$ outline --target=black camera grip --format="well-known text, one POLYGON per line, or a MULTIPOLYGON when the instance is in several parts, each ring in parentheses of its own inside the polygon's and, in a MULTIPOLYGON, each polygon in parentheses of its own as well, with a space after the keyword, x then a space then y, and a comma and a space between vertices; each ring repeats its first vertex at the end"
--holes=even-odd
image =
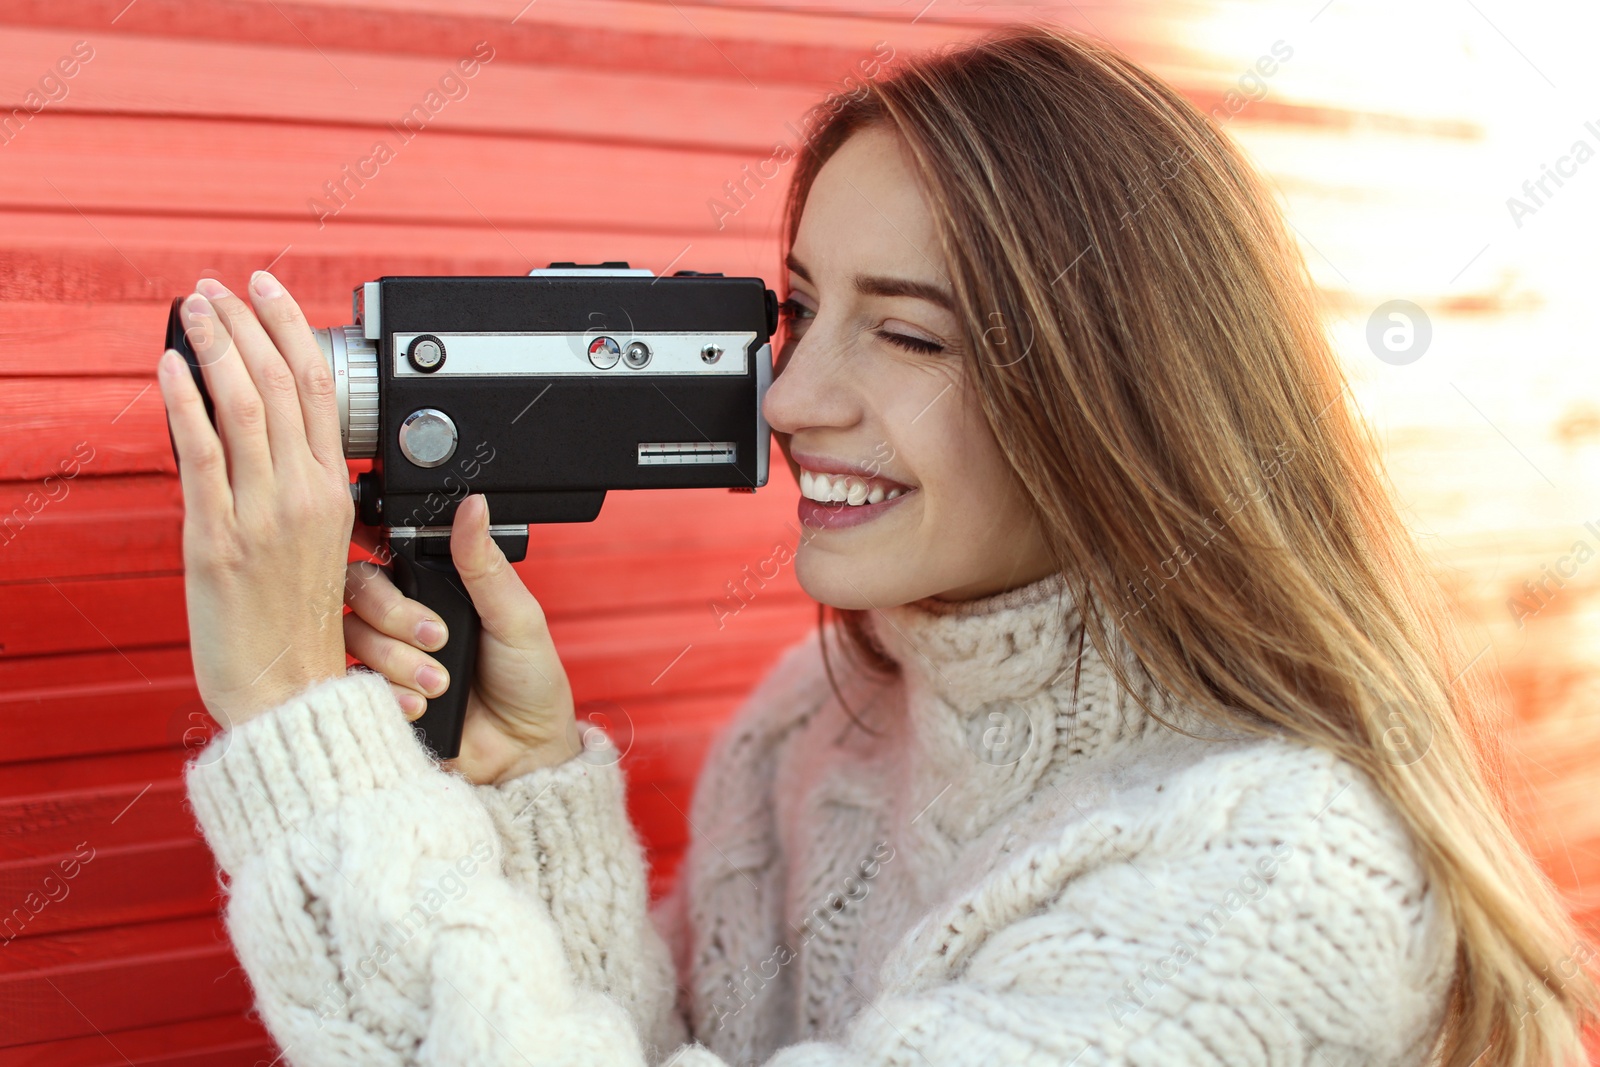
POLYGON ((421 538, 392 538, 389 545, 393 548, 391 578, 400 593, 425 605, 444 622, 448 634, 445 646, 430 654, 445 668, 449 677, 448 689, 437 697, 427 699, 426 711, 412 726, 420 741, 440 759, 452 759, 458 755, 480 640, 481 620, 451 558, 420 554, 421 538))

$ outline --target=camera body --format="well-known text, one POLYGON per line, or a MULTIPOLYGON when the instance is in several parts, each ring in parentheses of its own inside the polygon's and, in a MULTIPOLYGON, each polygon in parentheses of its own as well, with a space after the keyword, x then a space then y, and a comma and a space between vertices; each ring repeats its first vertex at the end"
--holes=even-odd
MULTIPOLYGON (((353 324, 313 331, 335 377, 344 456, 374 461, 350 486, 360 521, 386 531, 379 555, 401 593, 428 606, 443 619, 450 636, 435 656, 450 674, 449 686, 414 725, 420 740, 443 759, 457 756, 482 624, 453 564, 448 542, 456 508, 469 493, 482 492, 490 503, 491 536, 511 562, 525 558, 529 523, 593 521, 610 489, 726 488, 751 492, 767 482, 770 438, 761 405, 772 376, 771 338, 777 327, 777 298, 761 279, 682 271, 668 277, 612 261, 592 266, 558 262, 524 276, 387 276, 354 289, 353 324)), ((184 355, 214 423, 215 413, 198 359, 184 333, 177 298, 169 316, 166 345, 184 355)))
POLYGON ((486 493, 496 525, 593 520, 608 489, 727 487, 752 490, 766 484, 770 436, 760 408, 772 367, 770 338, 776 327, 776 297, 761 280, 684 272, 665 278, 618 263, 586 267, 558 263, 524 277, 386 277, 355 289, 354 326, 327 332, 327 352, 339 383, 346 456, 374 458, 373 470, 358 477, 356 499, 362 522, 396 528, 450 523, 455 502, 470 492, 486 493))

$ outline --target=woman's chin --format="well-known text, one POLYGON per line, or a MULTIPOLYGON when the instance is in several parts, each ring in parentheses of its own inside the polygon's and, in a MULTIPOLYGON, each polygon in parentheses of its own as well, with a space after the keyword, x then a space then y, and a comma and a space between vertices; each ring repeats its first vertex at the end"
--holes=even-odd
POLYGON ((916 594, 908 595, 903 583, 894 574, 904 562, 903 558, 896 559, 888 553, 864 552, 847 555, 825 551, 814 545, 802 545, 795 563, 796 580, 807 595, 821 603, 842 610, 861 610, 894 606, 916 598, 916 594))

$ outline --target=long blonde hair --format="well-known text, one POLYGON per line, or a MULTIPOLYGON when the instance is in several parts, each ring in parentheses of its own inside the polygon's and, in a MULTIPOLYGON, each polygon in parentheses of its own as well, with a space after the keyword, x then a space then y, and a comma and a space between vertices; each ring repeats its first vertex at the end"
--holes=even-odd
MULTIPOLYGON (((1554 888, 1510 830, 1495 725, 1500 697, 1488 672, 1469 658, 1450 605, 1396 511, 1373 436, 1348 402, 1345 379, 1319 319, 1310 279, 1271 196, 1235 146, 1177 92, 1108 47, 1043 26, 1011 26, 967 44, 902 60, 893 75, 817 105, 789 193, 783 252, 790 250, 815 173, 853 131, 883 123, 903 137, 930 198, 963 325, 971 374, 990 427, 1038 514, 1083 614, 1089 639, 1136 699, 1139 689, 1112 652, 1114 631, 1165 692, 1218 722, 1253 733, 1284 733, 1337 754, 1368 773, 1408 826, 1457 933, 1458 955, 1438 1062, 1451 1067, 1582 1063, 1581 1030, 1598 1005, 1590 955, 1554 888)), ((891 670, 857 612, 836 612, 849 651, 881 670, 891 670)))

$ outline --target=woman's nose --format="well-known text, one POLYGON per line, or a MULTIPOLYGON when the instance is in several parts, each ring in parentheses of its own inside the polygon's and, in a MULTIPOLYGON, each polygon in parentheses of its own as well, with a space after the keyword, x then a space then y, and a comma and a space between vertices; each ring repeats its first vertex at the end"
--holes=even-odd
POLYGON ((763 414, 774 432, 790 434, 807 427, 842 427, 851 425, 860 418, 860 407, 854 395, 854 386, 838 361, 809 333, 797 343, 767 391, 763 404, 763 414))

